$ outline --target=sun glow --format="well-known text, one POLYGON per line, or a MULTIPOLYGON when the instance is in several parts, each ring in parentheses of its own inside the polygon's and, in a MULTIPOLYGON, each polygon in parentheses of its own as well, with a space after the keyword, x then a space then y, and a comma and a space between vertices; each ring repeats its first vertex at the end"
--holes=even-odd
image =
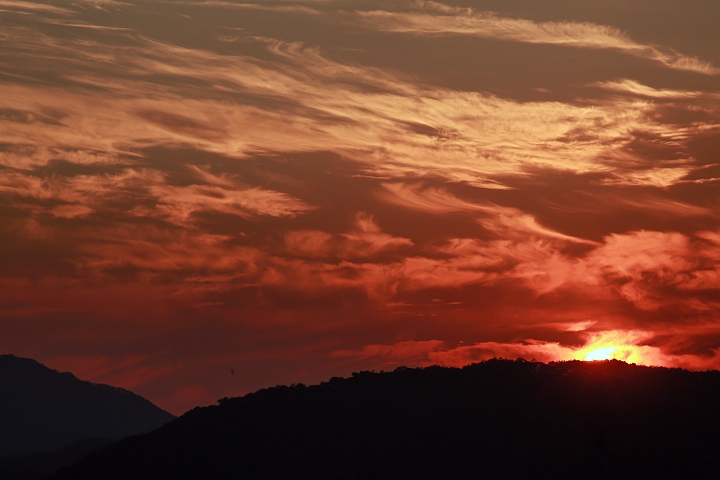
POLYGON ((598 332, 591 335, 585 347, 575 351, 574 359, 587 361, 608 360, 620 360, 625 362, 646 365, 662 365, 666 363, 665 358, 655 347, 648 346, 642 344, 651 336, 648 332, 636 331, 615 331, 598 332))
POLYGON ((609 360, 614 358, 612 354, 616 351, 617 347, 613 346, 608 346, 610 347, 605 347, 596 349, 588 352, 586 356, 584 357, 584 361, 609 360))

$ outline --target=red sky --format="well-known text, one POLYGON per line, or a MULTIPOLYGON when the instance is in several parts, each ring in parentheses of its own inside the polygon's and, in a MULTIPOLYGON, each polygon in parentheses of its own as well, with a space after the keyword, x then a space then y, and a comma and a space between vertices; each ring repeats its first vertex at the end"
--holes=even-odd
POLYGON ((312 383, 364 369, 391 369, 399 365, 461 365, 496 356, 544 360, 584 359, 591 351, 638 363, 699 369, 720 368, 720 24, 716 1, 487 1, 305 0, 232 2, 91 0, 43 2, 0 0, 0 352, 30 357, 84 379, 129 388, 174 413, 275 384, 312 383))

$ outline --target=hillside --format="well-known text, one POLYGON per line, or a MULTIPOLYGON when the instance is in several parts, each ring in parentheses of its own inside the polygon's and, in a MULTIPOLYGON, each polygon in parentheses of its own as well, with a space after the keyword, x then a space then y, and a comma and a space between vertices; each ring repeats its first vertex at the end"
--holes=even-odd
POLYGON ((57 472, 60 468, 74 464, 78 460, 91 453, 102 449, 116 442, 112 440, 87 438, 51 451, 37 452, 17 456, 0 458, 0 480, 40 480, 50 476, 57 472))
POLYGON ((321 478, 366 479, 391 478, 717 478, 720 473, 720 408, 720 372, 691 372, 675 369, 641 367, 616 361, 542 364, 522 361, 492 360, 460 369, 433 367, 422 369, 401 368, 387 373, 361 372, 347 379, 335 378, 321 385, 268 388, 239 398, 221 400, 217 406, 195 409, 150 434, 128 438, 61 471, 55 479, 284 479, 321 478))
POLYGON ((132 392, 119 388, 82 381, 69 373, 62 373, 52 370, 33 360, 9 355, 0 355, 0 449, 0 458, 55 450, 85 439, 117 440, 125 436, 148 432, 172 420, 173 416, 132 392))

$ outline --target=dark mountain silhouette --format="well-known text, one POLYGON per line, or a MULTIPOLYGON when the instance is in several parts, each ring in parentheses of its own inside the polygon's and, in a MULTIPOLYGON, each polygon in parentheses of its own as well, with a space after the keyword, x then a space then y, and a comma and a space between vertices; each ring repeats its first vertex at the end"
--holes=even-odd
POLYGON ((50 476, 63 467, 71 465, 88 454, 105 448, 116 441, 96 438, 94 439, 84 439, 53 451, 31 453, 19 456, 0 458, 0 480, 40 480, 50 476))
POLYGON ((55 450, 81 440, 95 438, 118 440, 125 436, 148 432, 172 420, 174 416, 157 407, 147 400, 124 389, 82 381, 69 373, 62 373, 52 370, 33 360, 9 355, 0 355, 0 457, 16 456, 36 452, 55 450))
POLYGON ((678 369, 640 367, 616 361, 545 363, 492 360, 460 369, 435 367, 420 369, 401 368, 389 373, 360 372, 347 379, 335 378, 318 386, 279 386, 232 399, 222 399, 217 406, 196 408, 154 432, 125 439, 103 451, 92 454, 58 473, 55 479, 323 479, 349 479, 600 478, 720 478, 720 372, 690 372, 678 369))

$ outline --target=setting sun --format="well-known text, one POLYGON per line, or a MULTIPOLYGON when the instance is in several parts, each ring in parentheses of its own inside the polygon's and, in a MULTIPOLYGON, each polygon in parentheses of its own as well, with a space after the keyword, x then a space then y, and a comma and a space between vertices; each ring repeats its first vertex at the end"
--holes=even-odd
POLYGON ((667 366, 674 365, 673 360, 664 355, 657 347, 644 344, 651 336, 650 332, 635 330, 612 330, 601 332, 596 332, 589 334, 585 346, 572 352, 571 359, 589 361, 614 359, 634 364, 645 365, 660 365, 667 366))
POLYGON ((587 361, 608 360, 613 358, 613 354, 618 347, 612 346, 608 347, 598 348, 587 353, 583 360, 587 361))

